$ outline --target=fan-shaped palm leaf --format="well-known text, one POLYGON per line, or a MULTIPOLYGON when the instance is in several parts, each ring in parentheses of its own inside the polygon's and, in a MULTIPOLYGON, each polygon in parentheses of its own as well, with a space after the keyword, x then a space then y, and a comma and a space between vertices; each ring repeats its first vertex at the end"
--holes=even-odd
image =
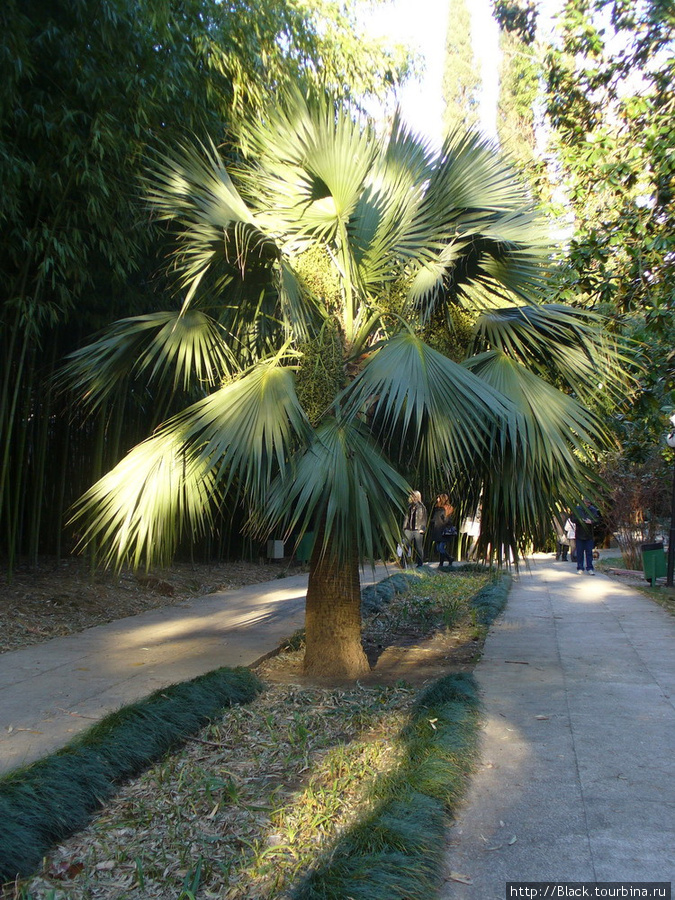
POLYGON ((626 376, 621 368, 624 358, 610 343, 607 335, 602 329, 600 316, 592 312, 556 304, 544 304, 513 307, 485 312, 476 322, 476 350, 486 347, 495 348, 541 373, 554 374, 565 382, 581 397, 586 397, 597 390, 599 381, 610 392, 619 390, 626 382, 626 376))
POLYGON ((83 527, 81 543, 101 544, 105 563, 119 568, 125 561, 133 566, 170 561, 181 538, 186 535, 193 539, 204 533, 211 523, 213 509, 218 500, 218 489, 210 461, 205 458, 197 459, 188 453, 179 434, 164 430, 136 447, 113 469, 91 487, 79 501, 72 521, 83 527))
MULTIPOLYGON (((175 221, 180 226, 179 245, 172 264, 179 276, 179 285, 187 292, 183 307, 193 302, 198 289, 207 301, 222 304, 224 295, 229 298, 225 308, 236 311, 236 315, 224 316, 223 323, 234 334, 240 324, 250 327, 251 322, 267 317, 268 323, 293 323, 293 328, 306 335, 317 310, 314 299, 301 290, 282 251, 297 248, 291 239, 280 206, 272 212, 261 202, 256 207, 244 202, 215 148, 199 145, 180 147, 173 155, 165 154, 156 166, 148 191, 149 199, 161 218, 175 221)), ((264 175, 257 168, 252 180, 259 187, 264 175)))
POLYGON ((511 405, 507 397, 465 368, 432 349, 410 332, 404 332, 383 343, 369 358, 358 375, 345 391, 343 401, 347 415, 366 414, 389 442, 396 440, 401 450, 419 452, 429 473, 442 467, 469 466, 479 447, 489 453, 495 422, 506 433, 513 425, 511 405))
POLYGON ((182 441, 201 464, 206 464, 215 471, 219 482, 227 489, 237 478, 255 506, 262 502, 267 488, 275 471, 285 471, 292 450, 307 443, 311 435, 311 428, 296 395, 292 370, 282 365, 278 357, 258 364, 248 373, 195 404, 166 424, 165 430, 180 434, 182 441))
POLYGON ((515 360, 498 351, 492 351, 472 358, 465 363, 466 367, 511 400, 517 413, 517 433, 513 435, 514 439, 533 460, 535 468, 541 469, 556 459, 562 471, 575 463, 574 458, 584 454, 589 446, 597 446, 603 439, 603 428, 597 417, 571 397, 557 389, 515 360))
POLYGON ((409 488, 408 484, 383 456, 365 428, 357 421, 347 422, 330 418, 320 425, 306 450, 294 460, 292 468, 274 482, 257 523, 261 533, 269 533, 270 526, 283 526, 288 536, 295 530, 301 534, 323 522, 324 550, 329 549, 339 562, 347 560, 356 545, 364 557, 370 559, 385 558, 393 552, 400 535, 399 517, 393 513, 400 509, 409 488))
POLYGON ((298 402, 293 383, 293 373, 277 358, 258 365, 250 372, 196 403, 166 422, 154 436, 137 447, 84 495, 77 508, 75 520, 85 523, 85 540, 99 539, 107 546, 109 559, 130 560, 136 565, 144 557, 148 562, 167 559, 181 534, 194 533, 205 524, 211 506, 238 480, 255 508, 265 501, 267 488, 275 472, 285 473, 292 449, 307 445, 311 435, 310 426, 298 402))
POLYGON ((92 408, 98 407, 105 399, 119 393, 121 384, 129 377, 144 376, 149 382, 172 383, 174 389, 180 387, 187 392, 196 385, 211 387, 219 383, 226 374, 236 368, 236 361, 226 343, 224 331, 214 320, 199 310, 189 310, 184 314, 173 312, 161 312, 123 319, 115 323, 95 341, 70 355, 69 361, 61 372, 60 380, 82 396, 84 402, 92 408))
POLYGON ((558 390, 516 361, 495 350, 473 358, 465 364, 482 380, 510 398, 516 412, 515 425, 505 440, 500 440, 496 430, 490 455, 476 454, 472 475, 483 486, 481 495, 483 544, 489 543, 500 558, 510 551, 514 558, 525 549, 524 542, 528 536, 542 534, 550 518, 552 500, 568 503, 598 486, 591 465, 589 448, 601 446, 604 440, 602 422, 571 397, 558 390))
POLYGON ((218 263, 229 273, 242 272, 246 266, 261 265, 269 267, 280 255, 273 235, 268 234, 239 195, 215 147, 200 145, 196 147, 179 146, 172 155, 163 155, 155 166, 152 179, 148 179, 148 197, 160 218, 177 222, 182 229, 179 235, 180 247, 174 258, 174 265, 180 276, 180 284, 187 292, 185 303, 189 303, 207 271, 218 263))
POLYGON ((335 239, 352 214, 378 146, 374 135, 345 109, 337 109, 328 97, 320 96, 304 97, 299 90, 289 94, 282 103, 270 108, 265 116, 249 123, 245 144, 255 161, 255 165, 238 167, 236 176, 249 203, 257 210, 270 231, 280 228, 287 242, 327 241, 335 239))

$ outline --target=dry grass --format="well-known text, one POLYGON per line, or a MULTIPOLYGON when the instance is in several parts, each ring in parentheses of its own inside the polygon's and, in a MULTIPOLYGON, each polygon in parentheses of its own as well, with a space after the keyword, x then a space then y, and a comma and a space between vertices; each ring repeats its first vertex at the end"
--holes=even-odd
POLYGON ((334 835, 362 806, 363 795, 371 778, 396 762, 396 751, 390 739, 400 728, 415 692, 407 687, 343 691, 297 689, 291 685, 271 685, 264 695, 247 708, 232 709, 222 721, 205 730, 181 752, 170 756, 123 789, 114 802, 84 831, 56 850, 48 861, 44 876, 33 880, 28 889, 34 898, 46 898, 53 889, 57 898, 177 898, 186 887, 203 898, 219 897, 231 900, 261 900, 278 896, 301 868, 309 863, 328 837, 334 835))

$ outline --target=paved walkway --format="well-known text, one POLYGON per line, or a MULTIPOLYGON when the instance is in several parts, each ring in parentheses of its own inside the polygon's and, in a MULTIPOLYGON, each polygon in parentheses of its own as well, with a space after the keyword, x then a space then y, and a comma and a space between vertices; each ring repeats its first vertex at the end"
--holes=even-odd
POLYGON ((486 709, 481 763, 458 819, 449 832, 448 876, 442 900, 505 900, 507 881, 588 882, 618 881, 665 882, 675 881, 675 617, 636 591, 599 574, 594 578, 576 574, 573 564, 552 561, 539 558, 515 580, 506 611, 490 631, 482 660, 476 670, 486 709))
MULTIPOLYGON (((275 650, 283 640, 304 626, 304 605, 308 575, 298 575, 244 588, 224 591, 98 626, 79 633, 0 655, 0 775, 55 751, 105 715, 170 684, 187 680, 222 666, 250 666, 275 650)), ((400 571, 395 567, 378 566, 374 571, 367 567, 361 574, 362 587, 400 571)))
MULTIPOLYGON (((577 576, 573 565, 538 559, 515 580, 506 611, 490 631, 477 672, 486 709, 482 761, 456 824, 449 830, 448 872, 442 900, 504 900, 506 881, 673 881, 675 864, 675 618, 637 592, 603 576, 577 576)), ((306 576, 295 577, 210 595, 0 656, 0 773, 35 759, 59 747, 103 715, 158 688, 222 666, 251 665, 303 625, 306 576)), ((365 571, 363 585, 398 570, 365 571)))

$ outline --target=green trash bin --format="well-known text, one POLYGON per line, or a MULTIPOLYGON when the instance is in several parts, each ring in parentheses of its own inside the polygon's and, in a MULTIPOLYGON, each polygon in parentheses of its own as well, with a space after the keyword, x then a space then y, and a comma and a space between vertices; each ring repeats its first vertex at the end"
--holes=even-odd
POLYGON ((315 536, 314 532, 309 531, 305 533, 299 542, 295 555, 298 562, 305 565, 310 560, 313 548, 315 536))
POLYGON ((663 542, 656 542, 654 543, 645 543, 641 544, 642 558, 644 575, 646 580, 651 582, 653 588, 657 578, 666 576, 667 572, 667 561, 663 542))

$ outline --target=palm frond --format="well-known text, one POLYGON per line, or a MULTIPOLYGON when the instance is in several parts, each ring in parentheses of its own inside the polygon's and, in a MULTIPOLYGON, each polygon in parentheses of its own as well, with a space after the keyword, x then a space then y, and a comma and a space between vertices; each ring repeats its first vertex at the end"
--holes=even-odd
POLYGON ((498 351, 492 351, 470 358, 465 364, 467 368, 511 400, 516 412, 517 430, 512 433, 513 441, 521 447, 522 455, 529 455, 535 469, 541 469, 556 460, 560 473, 574 464, 575 459, 586 454, 586 448, 604 443, 604 429, 597 416, 570 396, 557 389, 522 364, 498 351))
POLYGON ((168 420, 151 438, 137 446, 122 461, 87 492, 78 504, 74 520, 84 523, 83 541, 96 541, 104 546, 106 560, 136 564, 168 560, 182 534, 198 534, 210 521, 211 511, 236 480, 255 507, 264 503, 273 474, 286 471, 292 449, 307 444, 311 430, 295 394, 292 371, 277 358, 257 365, 253 370, 168 420))
POLYGON ((432 349, 412 333, 407 332, 395 336, 381 345, 370 357, 342 398, 347 415, 365 415, 389 442, 398 441, 400 451, 419 453, 429 472, 440 468, 468 465, 479 446, 487 450, 496 422, 506 432, 513 424, 510 401, 497 390, 465 368, 432 349))
POLYGON ((187 409, 163 426, 167 431, 177 433, 200 465, 205 464, 214 472, 226 491, 236 480, 255 505, 264 502, 267 488, 276 471, 285 472, 291 451, 299 446, 304 446, 310 438, 311 428, 295 392, 294 372, 282 363, 282 353, 273 359, 259 363, 249 372, 187 409))
POLYGON ((558 390, 516 361, 496 350, 473 358, 465 363, 476 375, 510 398, 516 413, 514 426, 503 441, 495 429, 490 453, 485 455, 477 448, 471 472, 459 474, 459 488, 468 491, 468 481, 480 485, 482 549, 502 561, 525 554, 527 541, 534 535, 543 537, 556 504, 570 505, 588 492, 597 489, 598 480, 593 471, 590 449, 605 444, 604 426, 597 417, 571 397, 558 390))
POLYGON ((121 386, 126 380, 144 376, 148 383, 172 382, 174 390, 180 387, 186 392, 197 385, 212 387, 237 367, 233 355, 225 340, 226 336, 222 328, 201 310, 188 310, 184 315, 174 310, 127 318, 114 323, 96 340, 70 355, 60 374, 60 381, 82 396, 84 403, 94 410, 108 398, 119 393, 121 386))
POLYGON ((339 561, 349 559, 356 545, 362 557, 371 560, 386 558, 393 553, 400 535, 400 517, 410 488, 406 481, 383 456, 359 421, 341 421, 331 418, 324 421, 314 434, 313 439, 305 451, 297 457, 285 475, 280 475, 273 484, 266 504, 256 521, 259 531, 266 534, 272 526, 283 527, 288 537, 293 533, 302 534, 324 522, 324 552, 329 547, 339 561))
POLYGON ((174 254, 174 268, 179 275, 179 284, 186 292, 185 305, 190 303, 207 272, 218 264, 227 275, 242 274, 247 267, 260 266, 268 269, 279 258, 279 250, 274 236, 266 232, 239 194, 219 154, 213 145, 180 146, 172 153, 161 156, 147 182, 148 197, 160 219, 179 223, 179 250, 174 254))
POLYGON ((621 390, 626 388, 627 377, 625 373, 627 358, 617 346, 613 345, 603 327, 603 318, 595 313, 558 304, 544 304, 536 306, 530 305, 485 311, 476 322, 476 349, 494 348, 540 373, 557 376, 580 397, 590 397, 599 389, 606 390, 610 396, 618 397, 621 390))
MULTIPOLYGON (((456 266, 463 262, 462 255, 470 245, 471 241, 454 240, 441 249, 429 260, 419 262, 415 274, 410 283, 408 291, 408 300, 411 308, 422 308, 422 322, 428 321, 437 303, 443 297, 445 284, 448 278, 448 273, 455 270, 456 266)), ((476 273, 476 283, 478 274, 476 273)))
POLYGON ((490 304, 517 297, 534 299, 546 288, 548 274, 548 243, 546 225, 534 211, 531 201, 513 169, 487 140, 475 133, 457 131, 447 138, 441 154, 431 169, 425 191, 402 246, 412 261, 419 258, 419 248, 437 248, 433 261, 422 260, 427 272, 412 282, 410 299, 413 306, 434 305, 447 293, 465 303, 483 306, 486 298, 490 304), (428 277, 435 269, 436 279, 428 277))
POLYGON ((145 564, 170 562, 180 540, 185 536, 194 539, 207 530, 212 521, 212 511, 219 498, 215 475, 207 458, 197 459, 187 451, 179 434, 166 430, 138 445, 115 467, 89 489, 77 503, 71 523, 81 527, 81 544, 100 545, 102 562, 118 568, 126 562, 135 567, 145 564))
MULTIPOLYGON (((411 227, 423 197, 433 160, 433 154, 420 138, 405 127, 396 116, 389 134, 383 140, 380 152, 373 160, 348 227, 357 278, 364 291, 376 291, 393 278, 402 265, 409 261, 404 246, 405 235, 411 227)), ((422 248, 422 259, 432 258, 432 248, 422 248)))
POLYGON ((341 224, 346 224, 360 195, 363 183, 377 149, 376 137, 344 108, 336 108, 329 97, 313 95, 306 97, 298 89, 287 94, 280 103, 268 108, 266 115, 248 123, 245 141, 246 150, 255 158, 255 165, 244 165, 236 169, 237 180, 251 206, 259 211, 260 220, 270 230, 283 230, 287 250, 299 251, 309 242, 335 240, 341 224))

